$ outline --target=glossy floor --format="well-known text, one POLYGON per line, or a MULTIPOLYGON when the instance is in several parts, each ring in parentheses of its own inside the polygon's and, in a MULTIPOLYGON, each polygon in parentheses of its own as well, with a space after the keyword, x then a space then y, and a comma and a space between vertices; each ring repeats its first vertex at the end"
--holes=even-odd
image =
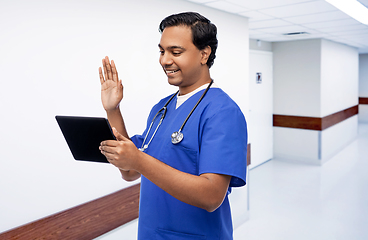
POLYGON ((272 160, 249 171, 250 211, 250 219, 234 231, 234 240, 286 240, 321 239, 325 240, 356 239, 368 239, 368 124, 360 124, 358 138, 322 166, 313 166, 283 162, 279 160, 272 160))

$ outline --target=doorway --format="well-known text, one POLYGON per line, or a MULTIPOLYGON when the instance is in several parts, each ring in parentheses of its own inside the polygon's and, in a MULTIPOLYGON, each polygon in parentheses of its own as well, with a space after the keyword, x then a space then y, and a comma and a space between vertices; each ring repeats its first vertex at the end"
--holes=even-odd
POLYGON ((248 124, 249 137, 249 141, 251 144, 251 164, 249 170, 264 163, 273 158, 273 56, 272 52, 254 50, 250 50, 249 69, 250 109, 248 124))

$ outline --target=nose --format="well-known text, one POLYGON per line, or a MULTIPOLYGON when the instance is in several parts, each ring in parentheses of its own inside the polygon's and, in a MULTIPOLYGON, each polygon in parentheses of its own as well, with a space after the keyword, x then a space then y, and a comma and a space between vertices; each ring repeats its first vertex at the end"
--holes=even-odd
POLYGON ((171 54, 169 54, 165 52, 160 55, 160 59, 159 60, 161 65, 164 66, 170 65, 174 62, 173 61, 170 55, 171 54))

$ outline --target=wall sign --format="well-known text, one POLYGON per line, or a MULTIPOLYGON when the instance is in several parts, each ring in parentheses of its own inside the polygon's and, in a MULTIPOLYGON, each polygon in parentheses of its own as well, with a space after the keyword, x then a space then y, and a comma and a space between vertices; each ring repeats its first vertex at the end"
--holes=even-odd
POLYGON ((258 72, 260 73, 256 73, 256 82, 257 84, 261 84, 262 82, 262 73, 258 72))

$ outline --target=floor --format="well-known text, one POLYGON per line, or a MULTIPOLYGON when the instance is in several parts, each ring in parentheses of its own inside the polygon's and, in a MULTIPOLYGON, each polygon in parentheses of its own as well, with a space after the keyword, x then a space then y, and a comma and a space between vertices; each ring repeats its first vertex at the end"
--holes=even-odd
POLYGON ((250 211, 250 219, 234 231, 234 240, 295 240, 311 239, 316 240, 368 239, 368 124, 360 124, 358 138, 348 146, 322 166, 313 166, 283 162, 278 160, 272 160, 249 171, 250 211))

